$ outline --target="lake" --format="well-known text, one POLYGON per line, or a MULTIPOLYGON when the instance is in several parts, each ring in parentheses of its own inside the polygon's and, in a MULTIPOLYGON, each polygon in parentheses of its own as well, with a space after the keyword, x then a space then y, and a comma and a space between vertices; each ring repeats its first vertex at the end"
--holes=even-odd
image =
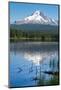
POLYGON ((17 87, 32 86, 41 86, 54 85, 58 85, 59 83, 59 60, 58 56, 59 58, 58 51, 58 43, 56 42, 17 42, 15 43, 10 43, 10 51, 9 58, 10 56, 9 65, 9 87, 17 87))

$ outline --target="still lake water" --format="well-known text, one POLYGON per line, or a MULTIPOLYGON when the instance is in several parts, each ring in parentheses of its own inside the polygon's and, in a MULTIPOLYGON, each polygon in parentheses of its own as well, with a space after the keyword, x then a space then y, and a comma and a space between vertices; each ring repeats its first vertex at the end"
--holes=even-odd
POLYGON ((58 43, 54 42, 49 42, 51 43, 45 42, 47 43, 43 42, 44 43, 38 42, 19 42, 17 43, 11 43, 10 46, 10 59, 9 63, 10 61, 9 72, 9 86, 12 87, 16 87, 31 86, 37 86, 41 85, 39 86, 50 85, 54 85, 59 84, 58 73, 57 75, 53 75, 53 74, 47 72, 56 72, 60 71, 57 69, 59 69, 58 64, 58 43))

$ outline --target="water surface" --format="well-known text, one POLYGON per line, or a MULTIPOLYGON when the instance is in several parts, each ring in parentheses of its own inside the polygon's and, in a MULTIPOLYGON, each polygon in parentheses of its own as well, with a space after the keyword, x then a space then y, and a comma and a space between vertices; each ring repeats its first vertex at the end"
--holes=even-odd
POLYGON ((31 86, 39 86, 39 85, 41 86, 44 85, 42 86, 47 85, 55 85, 59 84, 59 81, 57 72, 59 71, 58 68, 59 70, 58 65, 58 43, 54 42, 48 42, 50 43, 46 42, 43 43, 39 42, 19 42, 17 43, 11 43, 10 46, 10 72, 9 70, 10 74, 9 72, 10 78, 9 78, 10 80, 9 81, 10 87, 16 87, 31 86), (52 73, 49 72, 54 72, 54 74, 52 73))

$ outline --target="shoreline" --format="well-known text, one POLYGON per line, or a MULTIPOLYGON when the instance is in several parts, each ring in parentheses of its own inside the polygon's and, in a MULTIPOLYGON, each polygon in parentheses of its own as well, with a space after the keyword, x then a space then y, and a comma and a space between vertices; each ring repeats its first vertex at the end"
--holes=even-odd
POLYGON ((58 42, 49 42, 43 41, 45 42, 39 41, 20 41, 16 42, 10 42, 10 44, 14 44, 12 43, 18 44, 31 45, 31 44, 34 45, 34 44, 38 45, 42 44, 40 45, 58 45, 60 43, 58 42))
POLYGON ((19 39, 15 38, 9 38, 11 44, 13 41, 13 43, 16 42, 40 42, 47 43, 48 42, 49 43, 54 42, 52 43, 56 42, 59 43, 59 41, 57 40, 48 40, 50 39, 46 40, 41 40, 40 38, 34 39, 36 38, 24 38, 20 39, 19 37, 19 39))

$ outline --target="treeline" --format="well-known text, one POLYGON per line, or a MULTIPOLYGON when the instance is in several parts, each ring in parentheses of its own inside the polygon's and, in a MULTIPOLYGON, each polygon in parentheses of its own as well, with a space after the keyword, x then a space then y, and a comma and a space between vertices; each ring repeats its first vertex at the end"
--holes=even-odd
POLYGON ((10 29, 10 41, 20 41, 18 40, 23 41, 58 41, 58 34, 56 34, 48 32, 42 32, 38 31, 40 32, 34 31, 28 31, 20 30, 10 29))

